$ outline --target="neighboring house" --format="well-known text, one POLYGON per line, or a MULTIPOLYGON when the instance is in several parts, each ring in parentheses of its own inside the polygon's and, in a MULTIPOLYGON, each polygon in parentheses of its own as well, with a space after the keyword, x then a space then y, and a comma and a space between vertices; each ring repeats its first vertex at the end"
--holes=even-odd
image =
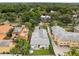
POLYGON ((52 10, 49 12, 54 13, 56 12, 52 10))
POLYGON ((79 33, 71 32, 66 32, 65 29, 61 28, 63 27, 57 26, 53 26, 52 29, 52 35, 53 33, 55 43, 60 46, 64 46, 75 47, 79 47, 79 33))
POLYGON ((9 32, 9 30, 13 28, 13 27, 8 24, 4 24, 6 25, 0 25, 0 34, 5 34, 9 32))
POLYGON ((13 42, 11 41, 13 40, 0 40, 0 53, 5 53, 10 52, 10 48, 11 49, 15 46, 13 42))
POLYGON ((0 53, 6 53, 10 51, 10 49, 15 45, 11 45, 13 44, 12 40, 8 40, 8 38, 6 41, 7 33, 9 33, 9 32, 13 27, 11 25, 7 24, 2 24, 4 25, 0 25, 0 53))
POLYGON ((0 40, 2 40, 7 37, 7 34, 13 27, 8 24, 4 24, 6 25, 0 25, 0 40))
POLYGON ((36 50, 43 48, 44 49, 48 49, 50 44, 49 41, 48 34, 47 36, 47 31, 46 30, 41 28, 38 26, 37 26, 32 34, 32 35, 30 43, 31 49, 36 50))
POLYGON ((46 22, 50 21, 51 17, 47 15, 41 15, 41 20, 42 22, 46 22))
POLYGON ((29 29, 27 28, 23 25, 22 27, 15 27, 15 28, 12 35, 18 37, 22 38, 27 40, 28 39, 28 35, 29 29))
POLYGON ((79 14, 76 14, 72 16, 73 18, 73 20, 76 26, 79 22, 79 14))
POLYGON ((71 16, 74 18, 77 18, 77 14, 71 16))
POLYGON ((55 14, 57 14, 57 12, 53 10, 51 10, 50 13, 55 14))

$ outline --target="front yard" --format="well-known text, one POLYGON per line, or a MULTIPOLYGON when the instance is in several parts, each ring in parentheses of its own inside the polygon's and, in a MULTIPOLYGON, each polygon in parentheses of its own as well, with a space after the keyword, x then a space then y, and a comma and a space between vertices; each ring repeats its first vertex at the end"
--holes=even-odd
POLYGON ((38 50, 34 50, 32 55, 50 55, 49 50, 47 49, 42 49, 38 50))

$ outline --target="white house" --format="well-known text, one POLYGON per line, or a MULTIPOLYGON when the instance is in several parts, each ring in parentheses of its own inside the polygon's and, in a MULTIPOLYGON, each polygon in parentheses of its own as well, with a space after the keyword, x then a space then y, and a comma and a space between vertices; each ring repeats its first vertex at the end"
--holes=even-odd
POLYGON ((43 22, 47 22, 52 18, 50 16, 46 15, 41 15, 41 21, 43 22))
POLYGON ((59 26, 53 26, 52 29, 52 35, 53 33, 55 43, 60 46, 64 46, 75 47, 79 47, 79 33, 73 32, 69 32, 65 31, 65 29, 59 26))
POLYGON ((32 32, 31 42, 30 40, 31 49, 36 50, 43 48, 44 49, 48 49, 50 44, 49 41, 48 34, 47 36, 47 31, 46 30, 39 27, 36 27, 33 33, 32 32))

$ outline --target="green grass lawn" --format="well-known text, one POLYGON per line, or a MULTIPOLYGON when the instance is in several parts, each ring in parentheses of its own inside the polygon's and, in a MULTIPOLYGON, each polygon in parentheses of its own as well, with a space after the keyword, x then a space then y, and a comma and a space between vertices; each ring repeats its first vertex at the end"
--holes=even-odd
POLYGON ((50 55, 49 50, 45 49, 42 49, 38 50, 34 50, 33 55, 50 55))

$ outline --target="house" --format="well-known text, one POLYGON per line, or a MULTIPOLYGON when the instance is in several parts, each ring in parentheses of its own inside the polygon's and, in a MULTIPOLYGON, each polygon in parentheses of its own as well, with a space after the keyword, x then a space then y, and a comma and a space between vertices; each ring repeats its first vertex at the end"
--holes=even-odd
POLYGON ((20 26, 22 27, 15 27, 15 28, 12 35, 18 37, 22 38, 27 40, 28 39, 28 35, 29 29, 25 27, 25 25, 20 26))
POLYGON ((7 33, 9 33, 9 32, 13 27, 9 24, 2 24, 4 25, 0 25, 0 53, 5 53, 9 52, 12 47, 14 46, 12 40, 8 40, 8 38, 6 41, 7 33))
POLYGON ((57 12, 53 10, 50 10, 50 13, 56 14, 57 12))
POLYGON ((59 26, 53 26, 52 29, 52 33, 54 37, 54 41, 57 45, 62 46, 75 47, 79 47, 79 33, 74 32, 70 32, 64 31, 66 30, 59 26))
POLYGON ((5 25, 0 25, 0 34, 5 34, 9 32, 9 30, 13 28, 13 27, 8 24, 3 24, 5 25))
POLYGON ((51 17, 47 15, 41 15, 41 20, 42 22, 46 22, 50 21, 51 17))
POLYGON ((11 41, 13 40, 0 40, 0 53, 6 53, 10 52, 10 48, 11 49, 15 46, 13 42, 11 41))
POLYGON ((50 44, 49 41, 48 34, 47 36, 47 31, 46 30, 41 28, 38 26, 36 27, 35 28, 35 29, 33 33, 32 34, 32 35, 30 43, 31 49, 36 50, 43 48, 44 49, 48 49, 50 44))
POLYGON ((73 18, 72 20, 75 22, 76 26, 79 22, 79 14, 74 14, 76 15, 72 15, 72 19, 73 18))
POLYGON ((78 15, 76 14, 71 16, 74 18, 77 18, 78 15))
POLYGON ((7 37, 7 34, 13 27, 8 24, 3 24, 5 25, 0 25, 0 40, 2 40, 7 37))

